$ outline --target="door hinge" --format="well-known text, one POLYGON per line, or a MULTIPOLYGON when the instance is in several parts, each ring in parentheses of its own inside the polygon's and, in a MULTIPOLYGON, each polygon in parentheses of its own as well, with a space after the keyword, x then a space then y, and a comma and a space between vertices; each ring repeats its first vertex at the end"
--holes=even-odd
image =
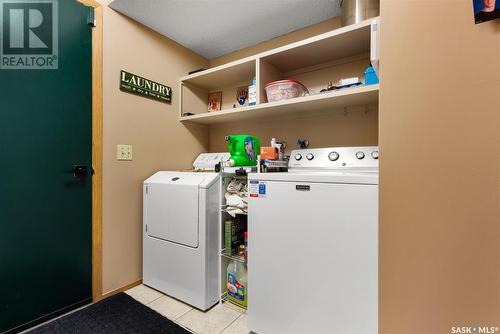
POLYGON ((96 24, 95 11, 93 7, 88 7, 89 10, 87 18, 87 24, 92 27, 96 27, 96 24))
POLYGON ((145 186, 145 191, 147 195, 148 193, 148 186, 145 186))
POLYGON ((145 230, 146 228, 146 234, 148 231, 148 225, 146 224, 145 230))

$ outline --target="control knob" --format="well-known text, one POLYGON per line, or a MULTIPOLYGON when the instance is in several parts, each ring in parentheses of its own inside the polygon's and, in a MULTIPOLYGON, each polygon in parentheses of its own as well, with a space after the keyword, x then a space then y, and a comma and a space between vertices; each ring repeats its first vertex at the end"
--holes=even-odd
POLYGON ((372 158, 374 159, 378 159, 379 157, 379 152, 377 151, 373 151, 371 154, 372 158))
POLYGON ((313 160, 314 159, 314 155, 312 153, 308 153, 306 156, 307 160, 313 160))
POLYGON ((300 161, 302 159, 302 155, 299 153, 298 152, 295 156, 295 160, 300 161))
POLYGON ((365 155, 362 151, 358 151, 356 154, 356 158, 360 160, 364 158, 365 156, 365 155))
POLYGON ((335 161, 339 159, 339 154, 337 152, 333 151, 334 152, 330 152, 328 156, 329 160, 331 161, 335 161))

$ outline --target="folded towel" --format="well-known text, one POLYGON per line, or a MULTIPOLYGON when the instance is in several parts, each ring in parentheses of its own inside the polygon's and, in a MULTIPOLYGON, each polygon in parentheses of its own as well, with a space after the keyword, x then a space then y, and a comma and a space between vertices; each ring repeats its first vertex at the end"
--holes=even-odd
POLYGON ((226 204, 226 210, 233 218, 237 214, 242 214, 247 212, 248 207, 248 203, 245 199, 248 191, 247 184, 241 180, 235 178, 230 181, 227 187, 227 190, 225 194, 226 204))

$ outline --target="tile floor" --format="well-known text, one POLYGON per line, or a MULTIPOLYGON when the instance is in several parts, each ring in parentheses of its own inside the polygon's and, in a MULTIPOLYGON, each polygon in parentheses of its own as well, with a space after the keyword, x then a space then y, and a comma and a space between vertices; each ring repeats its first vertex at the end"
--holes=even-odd
POLYGON ((143 285, 139 285, 126 291, 130 296, 176 323, 196 334, 249 334, 246 321, 246 314, 244 310, 229 303, 225 303, 221 305, 217 305, 206 312, 199 311, 186 304, 143 285))

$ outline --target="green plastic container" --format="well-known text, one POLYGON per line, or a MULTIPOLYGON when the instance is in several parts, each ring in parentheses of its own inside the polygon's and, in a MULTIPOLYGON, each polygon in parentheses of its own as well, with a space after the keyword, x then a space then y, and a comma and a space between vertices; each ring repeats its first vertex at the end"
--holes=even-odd
POLYGON ((228 150, 231 156, 230 161, 231 166, 257 166, 257 157, 260 153, 260 141, 257 137, 250 135, 232 135, 224 137, 228 142, 228 150))

